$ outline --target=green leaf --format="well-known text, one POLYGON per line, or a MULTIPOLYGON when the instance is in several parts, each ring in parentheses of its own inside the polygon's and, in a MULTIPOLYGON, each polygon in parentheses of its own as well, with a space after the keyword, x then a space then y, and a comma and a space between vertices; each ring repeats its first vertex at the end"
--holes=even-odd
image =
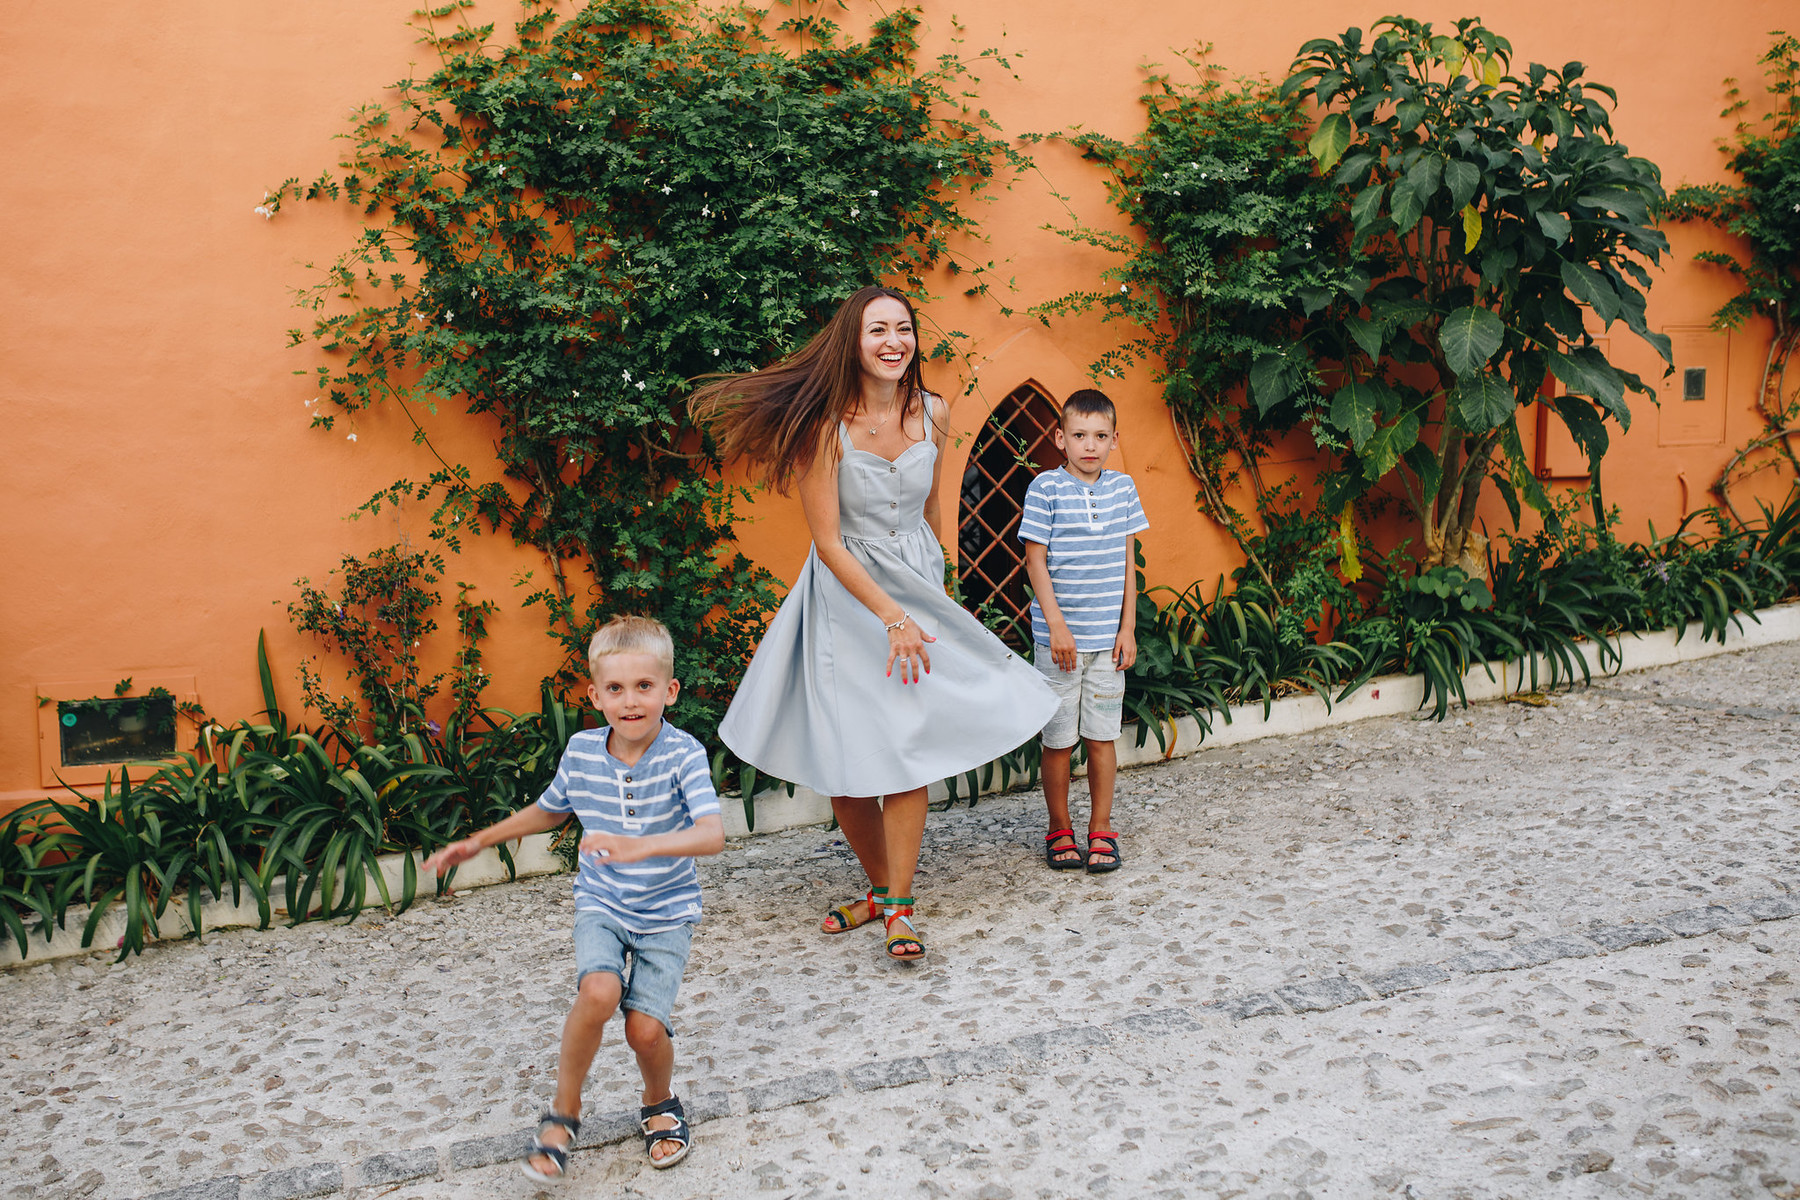
POLYGON ((1619 420, 1622 428, 1629 429, 1630 413, 1624 398, 1624 381, 1618 372, 1595 347, 1582 347, 1566 353, 1555 350, 1549 352, 1549 369, 1571 392, 1592 398, 1603 406, 1619 420))
POLYGON ((1406 173, 1403 184, 1414 192, 1422 206, 1429 206, 1439 189, 1444 167, 1444 160, 1432 153, 1427 153, 1406 173))
POLYGON ((1565 260, 1561 263, 1560 276, 1566 288, 1578 300, 1588 305, 1603 322, 1610 324, 1621 315, 1620 302, 1610 281, 1598 270, 1581 263, 1565 260))
POLYGON ((1266 415, 1270 409, 1287 398, 1291 389, 1287 376, 1287 365, 1285 357, 1280 354, 1268 354, 1258 359, 1250 368, 1249 377, 1251 393, 1260 415, 1266 415))
POLYGON ((1597 468, 1609 444, 1609 436, 1603 420, 1590 401, 1578 396, 1561 395, 1553 398, 1551 403, 1554 410, 1560 417, 1571 435, 1589 459, 1590 471, 1597 468))
POLYGON ((1516 402, 1513 391, 1496 375, 1486 371, 1459 378, 1449 397, 1465 428, 1471 432, 1482 433, 1498 427, 1513 414, 1516 402))
POLYGON ((1346 329, 1359 348, 1373 361, 1379 359, 1384 337, 1382 326, 1378 323, 1358 316, 1351 316, 1345 319, 1346 329))
POLYGON ((1377 415, 1385 402, 1391 403, 1393 391, 1378 380, 1357 381, 1351 380, 1337 391, 1331 404, 1330 417, 1331 424, 1349 436, 1356 452, 1361 453, 1375 429, 1377 415))
POLYGON ((1385 477, 1403 455, 1417 443, 1420 423, 1416 414, 1408 412, 1393 424, 1379 429, 1367 442, 1361 454, 1365 477, 1373 482, 1385 477))
POLYGON ((1416 226, 1423 215, 1424 205, 1422 200, 1410 185, 1412 178, 1410 174, 1397 183, 1393 191, 1390 214, 1399 233, 1404 234, 1416 226))
POLYGON ((1481 371, 1503 343, 1506 329, 1504 322, 1489 309, 1469 306, 1454 310, 1446 316, 1440 334, 1440 341, 1447 363, 1459 378, 1481 371))
POLYGON ((1357 194, 1351 205, 1351 214, 1355 236, 1362 237, 1380 216, 1380 207, 1386 188, 1386 184, 1375 184, 1365 188, 1357 194))
POLYGON ((1456 159, 1445 163, 1443 169, 1443 180, 1449 192, 1452 206, 1461 209, 1470 204, 1476 195, 1481 181, 1482 170, 1473 163, 1456 159))
POLYGON ((1559 246, 1569 238, 1572 228, 1571 222, 1564 214, 1546 209, 1540 209, 1534 215, 1539 228, 1552 243, 1559 246))
POLYGON ((1517 422, 1513 420, 1503 429, 1501 444, 1508 460, 1514 485, 1527 503, 1544 517, 1546 524, 1554 530, 1560 528, 1561 522, 1549 497, 1530 467, 1521 442, 1517 422))
POLYGON ((1321 172, 1329 171, 1350 145, 1353 134, 1353 128, 1348 117, 1343 112, 1334 112, 1326 116, 1308 143, 1308 151, 1318 163, 1321 172))

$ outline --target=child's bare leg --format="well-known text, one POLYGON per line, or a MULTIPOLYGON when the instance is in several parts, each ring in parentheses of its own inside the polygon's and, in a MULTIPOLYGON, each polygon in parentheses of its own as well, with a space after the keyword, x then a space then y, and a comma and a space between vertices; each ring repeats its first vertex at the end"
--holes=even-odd
MULTIPOLYGON (((883 811, 874 797, 832 797, 831 805, 841 831, 867 877, 871 888, 883 887, 889 883, 889 871, 883 811)), ((870 918, 878 916, 879 912, 871 907, 870 918)))
POLYGON ((1116 742, 1086 740, 1087 756, 1087 781, 1090 793, 1090 820, 1088 826, 1089 833, 1111 830, 1111 814, 1114 797, 1117 767, 1116 742))
MULTIPOLYGON (((621 980, 609 971, 591 971, 581 979, 575 1002, 565 1022, 559 1057, 557 1087, 551 1111, 579 1119, 582 1109, 582 1090, 585 1078, 601 1043, 605 1025, 617 1008, 622 993, 621 980)), ((568 1129, 552 1125, 539 1132, 545 1143, 566 1148, 573 1139, 568 1129)), ((544 1156, 534 1155, 528 1160, 535 1169, 547 1172, 554 1170, 554 1164, 544 1156)))
MULTIPOLYGON (((644 1083, 641 1103, 645 1106, 657 1104, 672 1097, 673 1046, 667 1031, 660 1020, 642 1012, 628 1009, 625 1014, 625 1031, 627 1043, 635 1054, 644 1083)), ((653 1159, 660 1160, 679 1151, 680 1145, 670 1139, 653 1143, 650 1153, 653 1159)), ((674 1129, 677 1123, 673 1116, 664 1114, 648 1119, 651 1129, 674 1129)))
MULTIPOLYGON (((1048 813, 1048 828, 1052 831, 1072 828, 1069 801, 1072 770, 1071 766, 1073 746, 1062 748, 1043 747, 1041 758, 1041 774, 1048 813)), ((1080 861, 1081 851, 1071 837, 1067 848, 1059 849, 1052 846, 1052 853, 1058 861, 1080 861)))

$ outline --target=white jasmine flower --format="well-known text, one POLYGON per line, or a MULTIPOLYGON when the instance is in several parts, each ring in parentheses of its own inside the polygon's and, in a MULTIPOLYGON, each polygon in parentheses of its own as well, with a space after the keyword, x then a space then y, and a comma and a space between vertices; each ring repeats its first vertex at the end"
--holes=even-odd
POLYGON ((702 213, 703 217, 711 217, 712 214, 709 206, 703 205, 702 213))
POLYGON ((1123 294, 1128 293, 1129 291, 1128 285, 1121 284, 1120 291, 1123 294))
POLYGON ((849 216, 853 219, 858 218, 860 210, 854 207, 849 211, 849 216))
POLYGON ((1312 246, 1312 242, 1308 241, 1304 243, 1303 248, 1311 250, 1312 246))
POLYGON ((622 377, 625 382, 630 382, 631 378, 630 371, 627 369, 622 371, 622 377))
POLYGON ((673 190, 670 185, 665 184, 659 189, 663 195, 667 195, 672 194, 673 190))
POLYGON ((446 323, 448 323, 453 320, 454 312, 446 312, 444 319, 446 323))
POLYGON ((1198 167, 1197 162, 1189 162, 1189 169, 1197 169, 1198 167))
POLYGON ((506 168, 504 164, 501 164, 498 168, 498 173, 504 175, 506 168))
POLYGON ((584 79, 580 73, 576 72, 571 77, 573 82, 580 82, 584 79))
POLYGON ((572 392, 573 397, 579 398, 580 394, 578 390, 572 392))
POLYGON ((346 435, 348 440, 353 442, 357 441, 357 437, 356 433, 352 432, 346 435))
POLYGON ((935 165, 937 169, 942 169, 944 164, 942 160, 937 160, 935 165))
POLYGON ((868 193, 870 197, 877 197, 879 194, 879 189, 870 189, 868 193))
POLYGON ((640 392, 644 390, 647 382, 640 380, 635 385, 640 392))

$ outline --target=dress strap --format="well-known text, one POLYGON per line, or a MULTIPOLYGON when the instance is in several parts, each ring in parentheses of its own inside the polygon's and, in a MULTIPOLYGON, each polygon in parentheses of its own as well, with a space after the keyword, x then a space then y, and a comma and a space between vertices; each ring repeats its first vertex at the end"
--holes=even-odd
POLYGON ((923 414, 923 426, 926 440, 933 440, 934 436, 933 430, 934 424, 932 413, 932 405, 935 398, 930 392, 920 391, 923 414))
POLYGON ((847 425, 843 420, 838 423, 838 429, 840 440, 844 449, 855 449, 854 445, 848 432, 847 425))

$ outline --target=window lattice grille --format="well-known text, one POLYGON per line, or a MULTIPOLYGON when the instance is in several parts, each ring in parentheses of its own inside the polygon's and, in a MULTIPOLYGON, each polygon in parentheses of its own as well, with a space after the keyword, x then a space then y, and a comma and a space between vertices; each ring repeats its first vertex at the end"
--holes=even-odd
POLYGON ((1021 651, 1030 648, 1029 601, 1022 545, 1017 539, 1017 528, 1026 492, 1034 476, 1061 463, 1062 457, 1052 438, 1058 423, 1058 410, 1048 396, 1029 384, 1016 389, 996 408, 979 434, 961 482, 958 576, 965 604, 975 610, 988 603, 1009 624, 1000 632, 1003 639, 1021 651))

